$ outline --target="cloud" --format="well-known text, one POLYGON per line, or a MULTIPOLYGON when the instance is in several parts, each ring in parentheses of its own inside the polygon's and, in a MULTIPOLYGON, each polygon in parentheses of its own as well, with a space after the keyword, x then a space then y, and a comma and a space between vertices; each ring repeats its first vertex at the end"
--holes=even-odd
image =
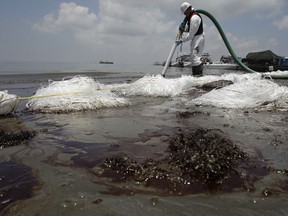
POLYGON ((264 17, 266 18, 274 16, 277 14, 281 13, 284 3, 285 5, 285 0, 272 1, 270 0, 252 0, 254 1, 248 0, 235 1, 227 0, 217 0, 217 2, 213 3, 209 1, 200 1, 194 4, 192 4, 196 9, 199 8, 206 10, 211 13, 215 16, 220 19, 228 18, 237 15, 244 15, 251 12, 256 16, 259 17, 264 17), (254 12, 257 11, 257 13, 254 12))
MULTIPOLYGON (((102 36, 106 37, 110 35, 130 37, 144 37, 150 35, 158 35, 160 38, 177 29, 178 22, 183 18, 179 9, 181 2, 176 2, 172 0, 151 0, 143 1, 127 0, 123 1, 117 0, 99 0, 99 9, 98 14, 89 12, 89 8, 72 3, 61 3, 56 14, 51 13, 43 17, 42 21, 34 24, 32 29, 44 32, 58 32, 62 30, 73 30, 75 38, 81 39, 85 39, 86 43, 102 36)), ((257 10, 274 12, 280 10, 283 0, 278 0, 276 3, 269 0, 254 0, 252 3, 251 0, 234 1, 226 0, 218 0, 216 4, 212 4, 205 1, 198 2, 195 6, 197 8, 205 8, 220 19, 225 17, 257 10)))
POLYGON ((161 36, 169 35, 171 30, 176 29, 176 25, 175 21, 169 21, 163 11, 151 3, 151 8, 144 7, 142 3, 131 1, 124 2, 117 0, 99 0, 99 12, 97 15, 93 13, 89 12, 89 8, 72 3, 64 3, 60 4, 57 14, 53 13, 44 16, 43 21, 33 25, 33 29, 41 32, 54 33, 66 30, 72 30, 74 36, 79 42, 95 44, 103 43, 107 41, 120 44, 127 40, 135 40, 135 36, 138 42, 142 40, 146 37, 150 37, 156 35, 161 36))
MULTIPOLYGON (((206 36, 205 47, 205 52, 212 53, 213 53, 212 59, 215 60, 219 60, 222 55, 230 55, 228 50, 223 40, 218 31, 214 25, 210 26, 205 26, 206 31, 205 38, 206 36)), ((251 38, 239 38, 232 33, 230 32, 225 32, 226 37, 232 49, 235 53, 237 55, 240 57, 246 56, 247 52, 254 49, 258 49, 257 48, 259 44, 258 39, 253 37, 251 38)))
POLYGON ((96 23, 97 21, 97 17, 94 13, 89 13, 89 9, 86 7, 80 6, 72 2, 73 3, 61 3, 57 13, 56 15, 52 13, 48 14, 49 15, 44 16, 43 21, 40 23, 35 23, 32 27, 36 30, 43 32, 58 32, 64 29, 70 29, 75 31, 79 31, 85 29, 93 27, 96 23))
POLYGON ((99 0, 98 10, 96 14, 89 11, 89 8, 72 3, 61 3, 56 13, 51 13, 43 17, 43 20, 33 25, 33 29, 39 31, 49 33, 64 33, 68 31, 72 32, 72 37, 80 44, 86 45, 88 49, 98 50, 98 54, 107 55, 114 55, 118 57, 128 59, 123 55, 136 57, 152 54, 148 57, 154 58, 161 55, 160 53, 167 50, 167 44, 171 45, 176 36, 177 23, 173 20, 170 20, 163 10, 155 5, 153 1, 149 1, 145 4, 141 1, 134 1, 130 0, 125 1, 113 0, 99 0))
POLYGON ((265 46, 270 47, 275 47, 279 44, 277 39, 275 38, 269 38, 267 42, 267 45, 265 46))
POLYGON ((154 6, 150 8, 144 7, 134 4, 129 4, 122 2, 114 0, 99 0, 100 8, 101 26, 100 30, 103 32, 108 34, 140 36, 154 34, 162 34, 168 31, 173 27, 176 23, 167 21, 165 14, 158 8, 154 6))
POLYGON ((279 28, 280 30, 284 29, 288 29, 288 16, 285 16, 281 19, 283 20, 278 21, 274 21, 273 24, 275 26, 279 28))
MULTIPOLYGON (((184 17, 180 12, 180 6, 183 1, 167 0, 149 0, 145 1, 125 0, 99 0, 96 9, 92 11, 87 7, 72 2, 68 3, 61 3, 56 11, 46 15, 38 22, 33 25, 34 30, 48 33, 69 34, 74 41, 85 46, 84 50, 88 53, 88 49, 93 50, 97 50, 97 54, 115 55, 118 59, 128 59, 130 58, 151 61, 150 59, 165 60, 166 56, 170 49, 177 32, 178 26, 184 17)), ((240 1, 232 0, 217 0, 217 4, 205 1, 200 1, 193 3, 193 7, 203 9, 209 12, 219 20, 225 20, 234 19, 237 15, 245 17, 252 15, 251 19, 273 15, 281 13, 281 7, 285 1, 279 0, 272 2, 269 0, 244 0, 240 1)), ((220 55, 228 53, 222 39, 214 26, 207 26, 208 22, 205 22, 206 42, 205 51, 220 55)), ((247 50, 257 48, 260 44, 257 38, 248 35, 242 38, 239 38, 231 33, 226 35, 233 48, 235 48, 239 56, 247 54, 247 50)), ((286 22, 284 18, 278 25, 284 28, 286 22)), ((188 44, 185 48, 189 49, 188 44)))

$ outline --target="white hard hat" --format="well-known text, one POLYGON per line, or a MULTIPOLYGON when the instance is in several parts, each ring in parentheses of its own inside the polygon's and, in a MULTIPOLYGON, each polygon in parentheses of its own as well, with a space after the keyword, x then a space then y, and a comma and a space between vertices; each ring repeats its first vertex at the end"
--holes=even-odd
POLYGON ((181 5, 180 9, 183 14, 184 14, 185 11, 190 7, 191 7, 191 4, 187 2, 183 2, 181 5))

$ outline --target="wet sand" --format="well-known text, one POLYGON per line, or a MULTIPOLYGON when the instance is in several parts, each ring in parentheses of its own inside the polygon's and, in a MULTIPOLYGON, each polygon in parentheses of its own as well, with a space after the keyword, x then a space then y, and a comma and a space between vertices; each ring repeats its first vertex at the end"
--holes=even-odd
MULTIPOLYGON (((3 170, 6 161, 24 166, 23 173, 31 169, 31 175, 28 182, 34 183, 29 188, 29 195, 25 199, 14 197, 14 201, 4 206, 6 200, 2 201, 2 215, 35 215, 96 215, 130 215, 284 215, 288 213, 287 200, 288 181, 287 170, 287 129, 288 124, 287 113, 275 110, 265 111, 224 109, 197 106, 187 109, 183 101, 201 93, 192 91, 185 95, 174 99, 162 98, 131 97, 131 106, 73 113, 53 114, 34 114, 25 111, 25 101, 18 108, 13 125, 37 132, 37 135, 25 144, 2 149, 0 155, 3 170), (123 152, 134 160, 141 162, 148 158, 161 160, 166 157, 170 138, 180 129, 192 129, 202 128, 216 130, 224 137, 230 140, 244 152, 259 162, 268 175, 255 172, 250 176, 252 186, 237 188, 231 192, 223 191, 208 191, 180 196, 174 194, 168 195, 158 188, 145 186, 134 181, 113 182, 111 178, 98 176, 103 171, 98 167, 106 158, 123 152)), ((26 97, 34 94, 40 84, 33 80, 19 84, 7 83, 5 87, 9 87, 9 92, 26 97)), ((134 78, 126 77, 111 80, 114 82, 131 82, 134 78)), ((9 186, 9 182, 0 187, 2 191, 9 186)), ((27 179, 20 179, 19 184, 24 184, 27 179)), ((7 118, 1 118, 1 121, 11 121, 7 118)), ((281 80, 282 86, 287 84, 281 80)), ((111 79, 103 80, 108 83, 111 79)), ((19 191, 14 194, 24 193, 19 191)))

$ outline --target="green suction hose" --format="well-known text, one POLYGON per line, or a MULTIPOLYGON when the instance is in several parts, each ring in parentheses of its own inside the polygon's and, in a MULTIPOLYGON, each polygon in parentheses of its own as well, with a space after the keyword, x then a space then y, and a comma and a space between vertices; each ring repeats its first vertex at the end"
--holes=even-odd
MULTIPOLYGON (((227 39, 225 34, 222 29, 220 25, 214 17, 210 13, 206 11, 201 9, 196 9, 195 12, 206 15, 215 25, 219 32, 227 48, 235 62, 244 70, 249 73, 258 73, 258 72, 251 69, 244 64, 240 60, 234 52, 230 44, 227 39)), ((288 75, 266 75, 266 76, 263 74, 264 77, 267 77, 275 79, 288 79, 288 75)))

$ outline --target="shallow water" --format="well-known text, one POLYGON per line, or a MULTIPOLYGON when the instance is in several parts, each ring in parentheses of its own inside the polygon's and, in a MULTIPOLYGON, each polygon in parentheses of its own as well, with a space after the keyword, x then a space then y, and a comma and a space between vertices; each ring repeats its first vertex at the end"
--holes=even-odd
MULTIPOLYGON (((197 87, 204 83, 216 79, 215 77, 195 79, 187 76, 190 72, 184 69, 183 71, 173 71, 166 81, 162 77, 152 76, 144 77, 143 73, 117 73, 113 74, 81 73, 93 78, 103 88, 108 88, 115 98, 122 98, 129 101, 129 105, 114 107, 105 106, 92 110, 55 114, 55 113, 27 112, 26 107, 27 100, 23 100, 18 107, 15 118, 0 118, 2 124, 7 121, 21 129, 27 128, 39 132, 28 144, 2 149, 0 155, 2 163, 9 161, 25 166, 24 172, 31 169, 37 180, 30 178, 35 185, 31 196, 9 205, 3 215, 32 215, 57 215, 287 215, 288 188, 287 165, 287 130, 288 126, 286 89, 282 89, 288 82, 282 80, 276 81, 277 85, 272 85, 273 93, 257 98, 262 89, 254 85, 253 91, 246 93, 244 92, 251 86, 243 84, 245 80, 261 80, 257 78, 233 75, 233 81, 240 84, 230 91, 245 93, 240 102, 246 101, 245 107, 235 108, 216 106, 219 102, 202 106, 192 100, 200 98, 208 93, 197 87), (136 160, 142 161, 148 158, 160 159, 166 156, 169 137, 179 128, 197 128, 200 127, 220 130, 222 134, 230 139, 245 152, 263 162, 269 171, 269 176, 258 177, 253 190, 239 190, 230 193, 218 192, 211 192, 181 196, 162 196, 162 192, 154 188, 144 187, 134 182, 115 183, 98 177, 99 170, 98 165, 105 158, 118 153, 125 153, 136 160), (183 117, 179 117, 179 113, 189 113, 183 117), (255 99, 260 100, 255 107, 255 99), (200 114, 194 115, 194 111, 200 114)), ((1 90, 6 89, 11 93, 24 97, 33 96, 43 85, 45 91, 50 92, 48 79, 59 81, 62 89, 68 86, 61 81, 66 74, 49 74, 14 76, 5 76, 1 81, 1 90)), ((214 91, 215 97, 222 98, 223 104, 238 104, 229 95, 220 91, 214 91)), ((67 97, 59 97, 58 100, 74 102, 77 95, 67 97)), ((217 71, 205 71, 209 75, 217 74, 217 71)), ((72 85, 68 84, 69 90, 76 90, 72 85)), ((73 103, 64 103, 64 106, 71 107, 73 103)), ((70 73, 70 78, 78 74, 70 73)), ((202 100, 208 103, 207 97, 202 100)), ((155 67, 160 72, 161 68, 155 67)))

